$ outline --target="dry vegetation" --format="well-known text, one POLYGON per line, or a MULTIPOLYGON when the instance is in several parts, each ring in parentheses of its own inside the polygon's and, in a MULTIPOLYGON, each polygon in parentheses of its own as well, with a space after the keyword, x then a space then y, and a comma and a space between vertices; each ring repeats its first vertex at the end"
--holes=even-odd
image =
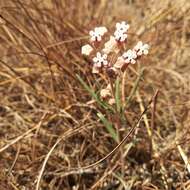
MULTIPOLYGON (((0 21, 0 113, 0 190, 49 190, 122 189, 167 189, 180 190, 190 189, 190 166, 187 161, 190 154, 189 142, 190 138, 190 53, 190 1, 184 0, 79 0, 0 0, 0 21), (145 69, 142 77, 126 111, 127 122, 119 130, 121 140, 127 135, 129 131, 136 123, 151 97, 159 90, 157 97, 143 116, 138 129, 135 133, 131 134, 125 143, 109 157, 87 169, 80 169, 80 167, 92 164, 109 154, 117 145, 97 116, 97 112, 103 113, 113 124, 115 118, 113 114, 101 108, 92 98, 77 79, 76 74, 80 75, 86 83, 97 92, 106 84, 105 78, 91 74, 91 63, 80 55, 80 48, 88 37, 88 31, 99 24, 106 26, 113 29, 115 21, 128 20, 131 25, 129 47, 140 38, 151 45, 151 52, 139 65, 145 69)), ((138 77, 138 66, 130 67, 127 73, 126 80, 126 94, 129 95, 138 77)))

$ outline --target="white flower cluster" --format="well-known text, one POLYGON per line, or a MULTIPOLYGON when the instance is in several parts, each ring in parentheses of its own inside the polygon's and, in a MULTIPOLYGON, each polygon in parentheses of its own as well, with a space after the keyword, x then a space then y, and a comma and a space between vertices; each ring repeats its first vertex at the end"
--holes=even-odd
POLYGON ((143 44, 142 41, 139 41, 136 46, 132 49, 127 50, 129 51, 124 52, 122 56, 118 58, 118 61, 122 62, 122 59, 124 63, 129 64, 129 63, 134 64, 136 63, 137 58, 143 55, 147 55, 149 50, 149 45, 147 44, 143 44))
POLYGON ((123 53, 122 57, 123 57, 125 63, 128 63, 135 64, 136 62, 137 55, 135 51, 130 49, 128 51, 123 53))
POLYGON ((90 40, 91 44, 87 44, 83 46, 81 50, 83 55, 89 56, 92 60, 93 64, 93 68, 92 72, 97 73, 101 72, 102 68, 104 68, 115 73, 116 75, 122 71, 122 68, 126 68, 123 66, 130 64, 135 64, 138 58, 143 55, 147 55, 149 50, 149 45, 147 44, 143 44, 140 40, 133 49, 130 49, 125 52, 120 56, 118 56, 114 64, 112 60, 111 61, 112 54, 119 55, 120 51, 124 46, 121 45, 126 41, 127 37, 127 32, 130 26, 124 21, 123 21, 119 23, 116 23, 116 31, 115 31, 113 36, 111 35, 109 40, 103 43, 104 47, 99 43, 103 41, 103 39, 104 35, 108 32, 107 28, 103 26, 97 27, 89 32, 90 36, 90 40), (99 46, 104 48, 100 49, 99 46))
POLYGON ((102 38, 107 31, 108 31, 106 27, 102 26, 100 27, 96 27, 93 31, 92 29, 89 33, 91 37, 91 41, 94 42, 99 42, 103 39, 102 38))
MULTIPOLYGON (((99 73, 105 70, 109 77, 117 76, 127 69, 128 64, 135 64, 140 57, 148 54, 150 48, 148 44, 145 44, 141 41, 138 42, 133 49, 130 49, 124 52, 120 52, 125 48, 124 43, 128 37, 127 32, 130 26, 124 21, 116 24, 116 29, 113 36, 112 34, 107 42, 106 40, 105 42, 106 36, 103 36, 108 32, 107 28, 103 26, 97 27, 89 32, 90 38, 90 44, 83 45, 81 51, 83 55, 89 56, 93 63, 92 73, 99 73)), ((100 94, 102 98, 107 100, 110 105, 115 104, 115 99, 112 93, 113 90, 109 84, 105 89, 101 89, 100 94)))
POLYGON ((116 23, 116 31, 114 33, 115 40, 117 40, 119 42, 125 42, 125 41, 127 38, 128 37, 127 34, 126 34, 130 26, 129 27, 129 23, 128 25, 125 21, 120 22, 122 23, 116 23))
POLYGON ((108 54, 103 54, 103 55, 99 52, 97 52, 96 57, 93 58, 94 66, 98 68, 100 68, 104 66, 107 67, 108 66, 107 55, 108 54))
POLYGON ((149 48, 150 48, 148 44, 143 44, 142 41, 139 41, 135 47, 134 48, 135 52, 136 51, 137 56, 146 55, 148 54, 149 48))

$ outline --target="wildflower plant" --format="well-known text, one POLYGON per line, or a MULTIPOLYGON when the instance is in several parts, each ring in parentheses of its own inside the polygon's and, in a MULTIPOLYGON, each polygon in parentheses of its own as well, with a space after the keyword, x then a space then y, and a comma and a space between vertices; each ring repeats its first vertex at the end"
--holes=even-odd
MULTIPOLYGON (((108 35, 108 29, 103 26, 97 27, 89 32, 90 38, 89 44, 82 46, 82 54, 89 57, 92 67, 92 73, 97 74, 102 74, 106 76, 108 83, 106 87, 100 90, 99 96, 94 92, 93 97, 100 103, 104 105, 107 104, 114 108, 114 111, 120 114, 120 112, 124 111, 127 100, 131 97, 131 95, 127 98, 123 92, 120 82, 122 81, 123 76, 127 69, 129 65, 134 65, 139 61, 141 57, 147 55, 149 51, 150 46, 140 41, 131 49, 126 49, 128 41, 128 31, 130 26, 127 22, 124 21, 116 23, 115 30, 112 35, 108 35)), ((101 119, 104 123, 105 119, 101 113, 101 119)))

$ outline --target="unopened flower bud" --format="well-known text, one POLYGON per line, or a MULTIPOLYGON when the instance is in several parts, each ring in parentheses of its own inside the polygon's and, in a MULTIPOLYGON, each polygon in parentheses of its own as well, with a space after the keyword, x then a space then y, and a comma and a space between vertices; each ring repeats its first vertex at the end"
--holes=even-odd
POLYGON ((90 55, 90 54, 93 50, 93 48, 88 44, 83 46, 82 45, 81 52, 83 55, 88 55, 86 56, 90 55))

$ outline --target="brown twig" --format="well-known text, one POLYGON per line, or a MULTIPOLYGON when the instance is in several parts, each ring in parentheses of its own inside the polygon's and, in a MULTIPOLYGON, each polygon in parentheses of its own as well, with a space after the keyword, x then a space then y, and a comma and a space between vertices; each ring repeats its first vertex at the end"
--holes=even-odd
POLYGON ((156 109, 157 99, 159 91, 160 90, 157 90, 154 97, 153 98, 153 105, 152 103, 153 107, 152 105, 151 120, 151 128, 150 126, 151 130, 150 128, 151 132, 150 141, 151 141, 150 146, 150 153, 152 158, 153 153, 153 149, 152 144, 153 146, 153 131, 155 127, 155 117, 156 109))
POLYGON ((4 151, 11 146, 27 136, 29 134, 35 130, 39 128, 39 125, 40 127, 43 123, 48 113, 45 113, 42 117, 38 123, 38 124, 35 125, 35 126, 24 133, 16 138, 6 145, 4 147, 0 148, 0 153, 4 151))

